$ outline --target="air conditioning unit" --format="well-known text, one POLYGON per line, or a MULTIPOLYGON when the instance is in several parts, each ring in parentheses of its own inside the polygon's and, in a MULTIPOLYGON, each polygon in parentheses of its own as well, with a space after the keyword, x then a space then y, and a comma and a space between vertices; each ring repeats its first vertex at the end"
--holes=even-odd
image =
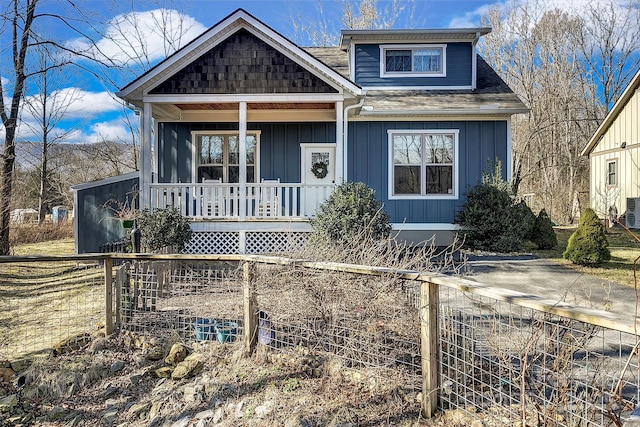
POLYGON ((640 198, 627 198, 627 207, 625 217, 625 224, 627 228, 640 229, 640 198))

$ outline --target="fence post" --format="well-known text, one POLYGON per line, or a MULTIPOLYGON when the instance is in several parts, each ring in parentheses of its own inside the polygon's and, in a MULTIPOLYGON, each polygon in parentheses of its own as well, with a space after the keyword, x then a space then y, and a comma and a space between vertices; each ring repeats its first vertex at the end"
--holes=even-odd
POLYGON ((431 282, 421 282, 421 289, 420 317, 421 323, 421 361, 423 382, 422 385, 422 415, 426 418, 430 418, 434 415, 437 408, 438 398, 438 353, 439 341, 438 318, 438 285, 431 282))
POLYGON ((113 287, 112 274, 113 262, 112 257, 108 256, 104 258, 104 275, 105 297, 105 335, 107 336, 113 333, 113 287))
POLYGON ((243 280, 244 302, 244 327, 245 349, 245 356, 249 356, 254 350, 257 342, 258 328, 258 319, 257 300, 255 288, 255 264, 251 262, 243 261, 243 280))

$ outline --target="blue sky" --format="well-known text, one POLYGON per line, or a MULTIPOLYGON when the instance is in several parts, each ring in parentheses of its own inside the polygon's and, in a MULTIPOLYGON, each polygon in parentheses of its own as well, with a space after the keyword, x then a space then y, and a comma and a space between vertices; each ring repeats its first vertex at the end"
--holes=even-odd
MULTIPOLYGON (((113 92, 135 78, 142 70, 158 62, 165 57, 161 33, 155 23, 160 19, 183 23, 184 33, 181 46, 237 9, 242 8, 293 41, 303 46, 310 44, 294 28, 291 16, 296 16, 296 22, 322 22, 340 29, 340 0, 244 0, 234 1, 212 0, 150 0, 144 1, 91 0, 81 3, 96 15, 96 28, 102 32, 110 32, 118 41, 99 39, 97 43, 107 56, 127 65, 130 72, 108 73, 114 84, 104 84, 76 68, 68 68, 58 90, 59 102, 66 104, 65 118, 59 122, 56 132, 66 142, 97 142, 104 139, 109 140, 131 141, 131 131, 122 118, 127 117, 136 124, 137 119, 114 99, 113 92), (132 41, 138 38, 148 53, 145 64, 141 66, 130 60, 131 56, 137 56, 139 47, 132 47, 132 41)), ((501 8, 520 0, 402 0, 408 7, 395 21, 395 28, 439 28, 480 26, 480 17, 491 7, 501 8)), ((19 130, 19 140, 38 141, 38 132, 30 124, 35 120, 26 112, 19 130)), ((87 46, 86 41, 74 34, 66 33, 60 28, 46 28, 69 46, 87 46)), ((540 0, 549 6, 575 10, 582 3, 602 0, 540 0)), ((0 75, 6 88, 10 86, 9 74, 3 75, 8 70, 1 65, 11 63, 0 56, 0 75)), ((58 5, 66 3, 53 1, 44 5, 61 13, 58 5)), ((8 45, 8 34, 0 34, 0 45, 8 45)), ((379 0, 379 6, 384 9, 392 4, 391 0, 379 0)), ((33 100, 38 91, 32 86, 27 95, 33 100)), ((4 130, 0 125, 0 142, 4 137, 4 130)), ((82 30, 90 33, 91 29, 87 27, 82 30)), ((79 59, 83 66, 89 66, 79 59)))

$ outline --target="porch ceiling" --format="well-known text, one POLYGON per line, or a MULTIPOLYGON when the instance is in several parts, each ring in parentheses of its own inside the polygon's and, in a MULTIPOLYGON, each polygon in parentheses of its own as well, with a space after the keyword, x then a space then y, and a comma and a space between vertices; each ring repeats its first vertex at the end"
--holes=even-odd
MULTIPOLYGON (((247 110, 335 110, 335 104, 333 103, 322 102, 312 103, 281 103, 262 102, 258 103, 247 103, 247 110)), ((184 111, 198 111, 196 110, 214 111, 235 110, 239 109, 239 103, 194 103, 182 104, 175 104, 176 107, 184 111)))

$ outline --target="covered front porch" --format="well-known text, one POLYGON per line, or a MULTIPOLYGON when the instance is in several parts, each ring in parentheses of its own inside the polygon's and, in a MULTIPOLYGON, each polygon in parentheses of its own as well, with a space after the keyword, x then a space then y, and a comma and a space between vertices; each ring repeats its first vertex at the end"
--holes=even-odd
POLYGON ((148 208, 155 209, 174 207, 179 209, 182 215, 192 220, 260 221, 265 220, 281 221, 304 220, 313 216, 319 206, 333 191, 335 184, 319 184, 281 183, 274 180, 270 182, 234 184, 208 182, 195 184, 149 183, 148 208))

